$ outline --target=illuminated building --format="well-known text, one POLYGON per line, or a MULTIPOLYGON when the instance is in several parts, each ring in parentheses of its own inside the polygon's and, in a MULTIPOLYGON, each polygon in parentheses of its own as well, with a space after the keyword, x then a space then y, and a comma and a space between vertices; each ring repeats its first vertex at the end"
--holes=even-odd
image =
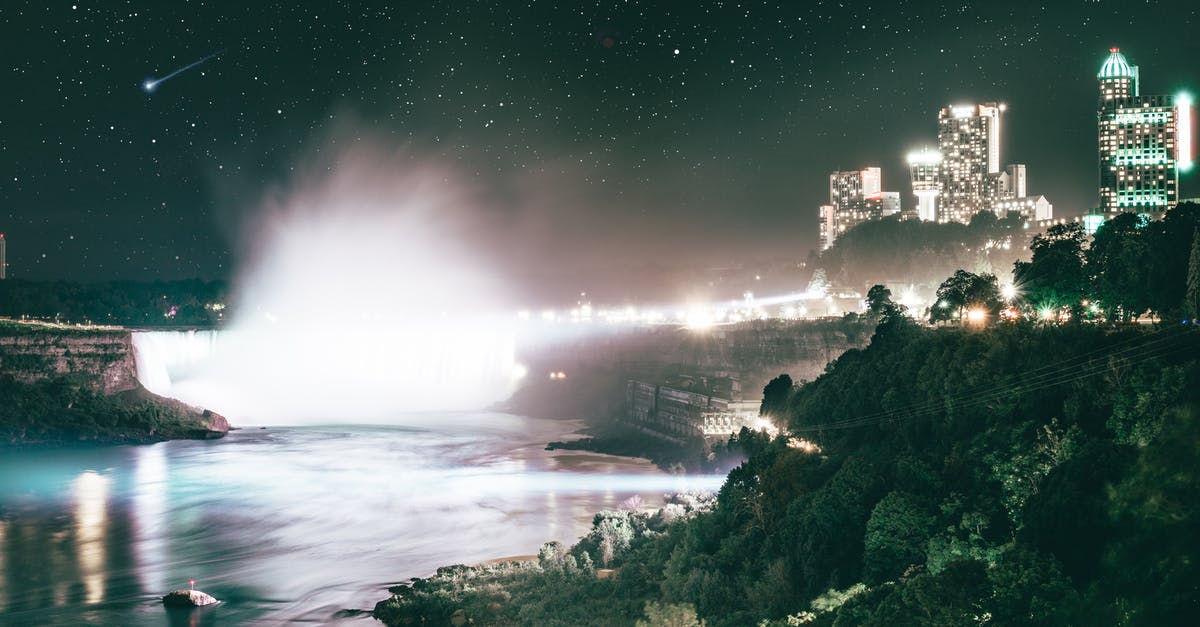
POLYGON ((942 162, 942 156, 939 152, 926 148, 921 151, 910 153, 907 159, 910 169, 913 192, 917 199, 917 216, 920 220, 933 221, 937 219, 937 198, 940 193, 941 186, 940 179, 940 170, 942 162))
POLYGON ((1027 180, 1026 177, 1026 166, 1023 164, 1012 164, 1007 166, 1004 172, 999 175, 997 195, 999 199, 1003 199, 1022 198, 1026 197, 1027 180))
POLYGON ((1001 118, 1006 109, 1004 103, 992 103, 953 105, 940 109, 938 123, 938 150, 925 149, 908 154, 913 192, 917 199, 916 218, 928 221, 969 223, 973 216, 982 211, 991 211, 1002 218, 1014 209, 1030 219, 1047 219, 1052 217, 1052 205, 1042 196, 1027 196, 1026 165, 1014 164, 1001 168, 1001 118))
POLYGON ((938 145, 943 158, 940 170, 941 190, 938 201, 937 221, 942 222, 956 222, 967 223, 974 214, 984 210, 990 210, 997 197, 997 180, 1001 172, 1000 157, 1000 137, 1001 115, 1006 106, 996 103, 986 103, 978 105, 954 105, 940 109, 938 124, 938 145))
POLYGON ((1177 204, 1179 171, 1191 168, 1191 98, 1186 93, 1173 97, 1162 95, 1141 96, 1139 72, 1117 48, 1112 48, 1097 76, 1099 83, 1098 122, 1099 188, 1100 212, 1108 214, 1126 212, 1160 213, 1177 204))
POLYGON ((1022 197, 997 200, 993 206, 994 212, 1001 218, 1014 211, 1018 213, 1027 221, 1036 221, 1051 220, 1053 216, 1053 206, 1043 195, 1034 197, 1022 197))
POLYGON ((858 171, 838 171, 830 174, 829 203, 819 207, 821 250, 830 248, 836 239, 851 228, 869 220, 880 219, 900 212, 900 192, 886 192, 881 190, 881 171, 879 167, 869 167, 858 171))

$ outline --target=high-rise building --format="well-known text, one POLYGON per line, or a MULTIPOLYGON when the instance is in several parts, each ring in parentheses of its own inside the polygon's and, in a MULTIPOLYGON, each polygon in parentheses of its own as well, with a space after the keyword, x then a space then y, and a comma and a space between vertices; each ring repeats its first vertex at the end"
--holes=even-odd
POLYGON ((820 233, 822 250, 830 248, 836 239, 851 228, 866 221, 879 219, 900 212, 900 192, 886 192, 881 189, 881 169, 877 167, 868 167, 858 171, 840 171, 831 173, 829 180, 829 203, 820 206, 820 233))
POLYGON ((916 218, 929 221, 969 223, 972 217, 981 211, 992 211, 1002 218, 1011 210, 1018 210, 1030 219, 1035 215, 1052 215, 1052 205, 1042 196, 1027 196, 1026 165, 1014 164, 1001 168, 1001 118, 1006 109, 1006 104, 992 102, 983 104, 952 105, 939 110, 938 133, 939 150, 926 149, 908 154, 913 191, 917 199, 916 218))
POLYGON ((910 169, 913 192, 917 199, 916 215, 919 219, 927 221, 937 221, 937 199, 941 190, 940 173, 942 161, 942 156, 940 152, 926 148, 921 151, 910 153, 907 158, 910 169))
POLYGON ((1174 97, 1162 95, 1141 96, 1138 66, 1131 65, 1119 49, 1113 47, 1097 75, 1099 86, 1098 117, 1099 189, 1100 212, 1107 214, 1130 211, 1160 213, 1175 205, 1178 200, 1178 183, 1180 168, 1191 168, 1190 98, 1185 93, 1174 97))
POLYGON ((938 222, 969 222, 971 216, 983 210, 991 210, 997 195, 997 178, 1001 171, 1000 154, 1000 138, 1001 116, 1006 106, 998 103, 986 103, 977 105, 954 105, 940 109, 938 125, 938 145, 943 158, 940 171, 941 191, 938 201, 938 222))

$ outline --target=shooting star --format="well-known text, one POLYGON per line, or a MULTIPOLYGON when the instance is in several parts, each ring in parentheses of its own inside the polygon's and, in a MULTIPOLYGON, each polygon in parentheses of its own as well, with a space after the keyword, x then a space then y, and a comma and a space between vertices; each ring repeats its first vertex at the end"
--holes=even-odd
POLYGON ((152 93, 157 89, 158 85, 180 74, 224 53, 224 48, 185 66, 181 67, 158 79, 152 78, 148 78, 143 81, 141 85, 142 90, 148 94, 152 93))

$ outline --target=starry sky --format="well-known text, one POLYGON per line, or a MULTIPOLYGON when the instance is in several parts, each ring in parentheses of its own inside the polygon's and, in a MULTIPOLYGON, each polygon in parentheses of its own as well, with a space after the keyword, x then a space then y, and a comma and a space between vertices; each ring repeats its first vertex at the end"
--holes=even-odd
MULTIPOLYGON (((285 186, 305 165, 363 142, 454 174, 446 179, 474 189, 493 265, 518 277, 549 260, 563 273, 613 264, 737 264, 753 259, 803 259, 816 244, 818 206, 826 197, 829 171, 880 165, 886 189, 899 190, 912 205, 903 154, 935 140, 937 109, 951 102, 1006 101, 1003 161, 1027 163, 1030 193, 1047 195, 1059 214, 1079 214, 1095 204, 1095 75, 1110 46, 1119 46, 1141 70, 1143 95, 1200 87, 1200 2, 1058 0, 1043 2, 686 2, 485 0, 417 3, 12 1, 0 8, 0 65, 6 74, 0 106, 0 229, 7 237, 10 278, 128 279, 227 278, 236 273, 246 229, 267 190, 285 186), (147 93, 141 85, 207 57, 147 93)), ((1183 197, 1200 195, 1194 175, 1183 180, 1183 197)))

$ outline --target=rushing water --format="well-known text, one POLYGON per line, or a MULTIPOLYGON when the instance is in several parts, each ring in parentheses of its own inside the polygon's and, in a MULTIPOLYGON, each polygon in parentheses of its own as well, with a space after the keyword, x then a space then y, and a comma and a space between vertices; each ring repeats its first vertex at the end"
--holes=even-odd
POLYGON ((368 621, 339 611, 373 606, 391 585, 411 577, 429 575, 437 566, 535 552, 544 540, 573 541, 587 530, 594 511, 614 507, 635 493, 653 505, 666 493, 687 489, 716 489, 721 477, 673 477, 639 461, 543 449, 545 442, 560 437, 577 425, 499 414, 432 415, 407 421, 410 426, 350 426, 252 429, 232 432, 225 439, 77 450, 7 451, 0 453, 0 624, 74 625, 209 624, 368 621), (189 578, 223 603, 184 614, 167 614, 158 599, 169 590, 187 586, 189 578))

